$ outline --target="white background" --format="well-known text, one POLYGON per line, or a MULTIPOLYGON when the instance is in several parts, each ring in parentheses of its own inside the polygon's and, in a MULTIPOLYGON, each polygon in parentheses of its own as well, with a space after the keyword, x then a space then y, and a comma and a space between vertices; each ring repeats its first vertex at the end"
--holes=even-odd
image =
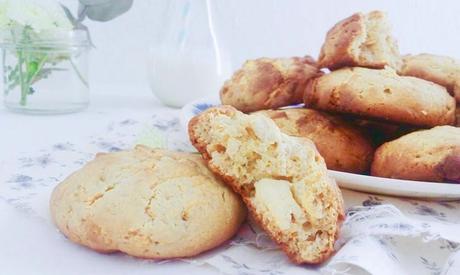
MULTIPOLYGON (((357 11, 367 11, 378 9, 388 12, 394 31, 394 35, 399 42, 401 54, 427 52, 448 55, 460 58, 460 2, 455 0, 447 1, 423 0, 399 1, 395 0, 383 1, 335 1, 329 0, 313 1, 291 0, 280 1, 270 0, 234 1, 212 1, 218 7, 219 13, 215 15, 218 34, 221 39, 221 45, 231 53, 233 68, 239 66, 245 59, 263 56, 284 56, 308 54, 317 57, 326 32, 333 24, 357 11)), ((92 83, 96 85, 118 85, 126 87, 126 93, 148 93, 147 67, 148 49, 165 25, 162 21, 166 0, 135 0, 131 11, 116 19, 107 23, 87 22, 91 30, 94 42, 97 48, 92 51, 91 68, 92 83)), ((77 0, 63 0, 71 5, 77 0)))

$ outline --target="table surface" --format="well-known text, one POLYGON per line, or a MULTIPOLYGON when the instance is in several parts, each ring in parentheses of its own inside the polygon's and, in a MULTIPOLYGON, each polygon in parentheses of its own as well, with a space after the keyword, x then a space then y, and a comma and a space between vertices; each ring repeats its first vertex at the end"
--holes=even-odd
MULTIPOLYGON (((121 254, 109 255, 100 254, 70 242, 59 233, 49 219, 47 194, 27 207, 17 203, 9 194, 0 192, 0 274, 126 274, 134 272, 136 274, 216 274, 221 272, 228 273, 228 269, 223 269, 213 260, 208 260, 209 264, 198 265, 181 261, 157 262, 136 259, 121 254)), ((1 181, 12 177, 14 172, 10 168, 19 157, 59 141, 75 140, 82 136, 98 133, 115 118, 120 118, 120 114, 131 114, 138 118, 147 118, 158 113, 178 114, 180 110, 175 110, 162 106, 146 89, 142 92, 131 93, 126 89, 114 94, 108 94, 103 92, 113 88, 104 88, 92 97, 91 107, 82 113, 54 116, 32 116, 11 113, 0 107, 0 184, 6 186, 12 182, 1 181)), ((421 274, 452 274, 445 267, 446 262, 458 251, 460 240, 452 237, 437 226, 455 229, 457 236, 460 222, 460 203, 456 202, 443 203, 418 201, 385 197, 344 190, 344 195, 347 208, 359 206, 356 211, 364 215, 374 206, 378 207, 388 203, 396 213, 393 217, 399 216, 399 211, 411 219, 406 221, 414 227, 421 226, 413 233, 393 234, 389 245, 404 234, 411 239, 420 237, 424 239, 408 246, 421 251, 417 258, 405 259, 403 243, 408 240, 397 241, 390 250, 396 253, 399 265, 393 269, 409 274, 414 270, 419 270, 421 274), (434 255, 432 247, 425 246, 427 234, 440 243, 451 243, 452 247, 434 255), (423 232, 422 236, 417 236, 426 224, 434 225, 430 228, 438 228, 441 233, 437 232, 438 238, 433 237, 431 233, 423 232)), ((351 245, 358 245, 358 240, 365 240, 368 236, 362 226, 357 228, 359 221, 351 222, 357 215, 350 216, 344 226, 343 246, 331 264, 351 263, 363 269, 346 269, 366 274, 388 274, 376 270, 365 256, 361 255, 356 259, 350 256, 356 251, 351 245)), ((299 274, 319 274, 320 268, 303 268, 299 274)), ((373 228, 380 228, 374 236, 390 235, 381 231, 385 226, 373 224, 373 228)), ((250 271, 237 271, 242 274, 254 274, 250 271)), ((331 272, 326 268, 321 271, 325 273, 331 272)), ((387 239, 379 238, 381 244, 387 239)), ((43 174, 47 174, 47 169, 43 169, 43 174)), ((402 224, 400 220, 396 220, 396 224, 402 224)))

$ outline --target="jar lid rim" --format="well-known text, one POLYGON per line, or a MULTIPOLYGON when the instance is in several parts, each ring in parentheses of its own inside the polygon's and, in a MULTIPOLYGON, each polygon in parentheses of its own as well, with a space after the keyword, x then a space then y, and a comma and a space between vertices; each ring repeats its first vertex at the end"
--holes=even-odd
POLYGON ((91 45, 89 36, 88 31, 83 29, 61 30, 44 31, 40 32, 33 37, 26 40, 22 38, 24 34, 25 29, 12 29, 0 31, 0 48, 19 47, 25 47, 48 46, 71 46, 88 47, 91 45))

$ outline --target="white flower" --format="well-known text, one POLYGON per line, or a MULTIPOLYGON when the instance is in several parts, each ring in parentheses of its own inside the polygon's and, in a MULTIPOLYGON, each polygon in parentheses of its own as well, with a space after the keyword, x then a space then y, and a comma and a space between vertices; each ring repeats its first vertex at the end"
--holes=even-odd
POLYGON ((48 0, 0 0, 0 29, 16 27, 31 27, 35 32, 39 32, 53 30, 71 30, 73 26, 65 14, 61 6, 56 1, 48 0))
POLYGON ((0 2, 0 29, 4 29, 9 25, 10 21, 7 16, 7 4, 5 1, 1 1, 3 2, 0 2))

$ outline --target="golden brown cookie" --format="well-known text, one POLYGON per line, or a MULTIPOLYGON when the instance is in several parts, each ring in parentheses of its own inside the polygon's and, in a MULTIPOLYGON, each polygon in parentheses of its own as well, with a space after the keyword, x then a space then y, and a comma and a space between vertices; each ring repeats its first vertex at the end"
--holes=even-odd
POLYGON ((460 183, 460 128, 449 126, 440 126, 427 130, 423 130, 414 132, 406 135, 398 139, 384 144, 377 149, 371 169, 371 174, 376 176, 412 180, 442 182, 455 182, 460 183))
POLYGON ((356 67, 354 68, 344 68, 311 80, 307 86, 305 94, 305 103, 307 107, 339 113, 347 113, 380 120, 425 127, 430 127, 440 125, 453 124, 455 120, 455 101, 442 86, 422 79, 397 75, 395 71, 390 69, 379 70, 356 67))
POLYGON ((328 168, 334 170, 356 173, 361 173, 368 172, 372 159, 374 150, 370 138, 359 129, 336 116, 330 115, 316 110, 301 108, 294 109, 274 110, 260 111, 256 113, 265 115, 271 118, 283 132, 289 135, 308 138, 314 142, 319 152, 324 159, 328 168))
POLYGON ((400 72, 401 75, 412 76, 428 80, 443 86, 448 90, 448 92, 456 98, 457 103, 460 103, 460 61, 449 57, 433 55, 431 54, 421 54, 417 55, 408 55, 403 58, 403 65, 400 72))
POLYGON ((173 152, 137 146, 134 150, 97 155, 95 159, 74 173, 56 187, 50 201, 51 213, 56 224, 62 233, 75 242, 101 252, 112 252, 121 251, 135 257, 162 259, 193 256, 217 246, 234 235, 245 217, 246 211, 241 199, 209 170, 199 154, 173 152))
POLYGON ((292 137, 282 133, 272 120, 262 115, 245 115, 229 105, 209 109, 195 117, 189 122, 189 133, 191 141, 207 162, 210 169, 220 176, 240 194, 257 222, 261 225, 271 238, 276 241, 294 263, 320 263, 327 259, 334 250, 334 245, 344 213, 342 196, 333 179, 329 177, 324 161, 311 141, 305 138, 292 137))
POLYGON ((232 106, 243 112, 250 112, 259 110, 276 108, 289 105, 301 103, 306 83, 311 78, 320 74, 315 62, 311 57, 278 58, 262 58, 246 61, 241 69, 237 70, 230 80, 226 81, 220 92, 220 97, 223 104, 232 106))
POLYGON ((357 13, 339 22, 327 33, 326 38, 321 50, 318 63, 321 68, 328 68, 332 70, 344 67, 360 66, 380 69, 389 66, 398 69, 401 65, 401 59, 396 41, 391 34, 391 29, 384 12, 378 11, 374 11, 367 14, 357 13))

